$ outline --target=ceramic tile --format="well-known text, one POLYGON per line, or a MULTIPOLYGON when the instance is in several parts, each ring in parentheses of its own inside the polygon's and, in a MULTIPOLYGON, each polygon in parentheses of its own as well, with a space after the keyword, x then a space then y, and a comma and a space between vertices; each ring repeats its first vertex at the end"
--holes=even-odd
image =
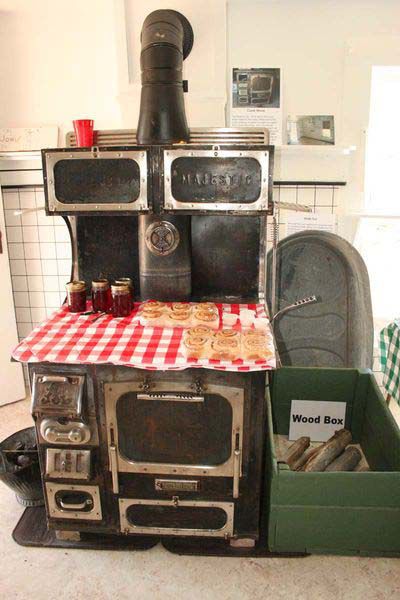
POLYGON ((60 296, 58 291, 53 291, 55 292, 45 292, 44 297, 45 295, 45 306, 48 307, 59 307, 60 305, 60 296))
POLYGON ((22 209, 36 208, 35 196, 35 192, 33 191, 20 191, 19 193, 20 201, 20 205, 22 209))
POLYGON ((56 251, 56 244, 54 243, 41 243, 40 246, 40 250, 41 258, 44 259, 53 259, 57 258, 56 251))
POLYGON ((58 275, 59 273, 58 261, 55 259, 42 259, 41 263, 42 265, 42 271, 43 275, 58 275))
POLYGON ((27 336, 31 332, 33 327, 31 322, 27 323, 23 322, 25 323, 17 323, 17 325, 18 335, 23 338, 27 336))
POLYGON ((10 227, 21 226, 21 216, 18 214, 16 215, 14 210, 12 210, 6 209, 5 211, 4 209, 5 219, 5 224, 10 227))
POLYGON ((16 319, 18 323, 31 323, 32 321, 31 309, 27 307, 16 307, 15 312, 16 310, 16 319))
POLYGON ((26 275, 26 269, 25 260, 10 260, 10 267, 11 275, 26 275))
POLYGON ((56 229, 52 226, 39 226, 38 229, 39 238, 40 242, 54 242, 55 240, 55 236, 54 229, 56 229))
POLYGON ((9 259, 23 259, 24 257, 24 247, 22 243, 9 243, 8 246, 9 259))
POLYGON ((43 286, 43 278, 40 274, 40 276, 36 275, 28 275, 27 279, 28 281, 28 287, 29 291, 35 292, 36 291, 43 291, 44 287, 43 286))
POLYGON ((26 243, 34 243, 39 241, 38 231, 37 226, 24 226, 22 227, 23 233, 23 241, 26 243))
POLYGON ((20 226, 9 226, 11 227, 6 227, 6 234, 8 243, 19 243, 23 241, 22 231, 22 227, 20 226))
POLYGON ((29 226, 37 226, 37 215, 36 211, 30 211, 30 209, 27 209, 27 212, 22 212, 21 219, 22 225, 29 226))
POLYGON ((67 276, 69 280, 71 274, 71 270, 72 264, 70 259, 65 259, 63 260, 58 260, 57 262, 58 270, 58 274, 61 275, 67 276))
POLYGON ((70 243, 57 243, 56 247, 57 257, 59 259, 67 259, 71 257, 71 247, 70 243))
POLYGON ((43 283, 44 289, 46 292, 59 291, 59 283, 58 276, 50 276, 46 275, 44 276, 43 277, 43 283))
POLYGON ((37 211, 37 219, 38 225, 47 226, 51 226, 52 224, 52 217, 47 216, 44 209, 37 211))
POLYGON ((32 307, 30 310, 33 323, 34 322, 40 322, 46 319, 46 308, 43 306, 39 307, 32 307))
POLYGON ((44 191, 40 190, 37 190, 35 191, 36 207, 41 208, 45 206, 45 198, 44 191))
POLYGON ((14 291, 13 295, 14 297, 14 303, 15 307, 29 307, 30 305, 29 296, 28 292, 23 291, 17 292, 19 291, 14 291))
POLYGON ((35 259, 31 260, 26 260, 26 264, 27 274, 30 275, 42 275, 42 263, 40 259, 35 259))
POLYGON ((24 243, 24 247, 25 255, 26 259, 35 259, 40 258, 40 247, 39 243, 24 243))
POLYGON ((29 298, 30 306, 33 307, 43 307, 45 304, 45 299, 44 292, 42 291, 30 291, 29 294, 29 298))
POLYGON ((67 227, 66 227, 64 223, 62 226, 58 226, 54 228, 55 232, 55 238, 56 242, 66 242, 70 243, 70 237, 69 232, 67 227))
POLYGON ((59 276, 58 279, 59 290, 65 295, 66 291, 65 286, 70 280, 69 274, 68 276, 63 275, 65 276, 59 276))
POLYGON ((11 192, 3 191, 2 195, 3 197, 3 203, 4 209, 19 209, 20 205, 19 194, 15 192, 11 192))
POLYGON ((26 276, 12 276, 12 283, 13 291, 17 292, 20 291, 27 291, 28 289, 27 279, 26 276))

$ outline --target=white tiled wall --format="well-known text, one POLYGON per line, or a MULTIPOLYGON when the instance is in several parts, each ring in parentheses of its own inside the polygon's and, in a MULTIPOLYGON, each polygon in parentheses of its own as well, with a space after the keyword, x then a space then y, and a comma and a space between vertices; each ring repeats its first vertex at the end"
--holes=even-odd
POLYGON ((71 266, 71 249, 68 229, 61 217, 46 216, 44 209, 44 194, 42 186, 35 187, 8 188, 2 189, 5 215, 6 230, 18 333, 20 340, 24 337, 38 324, 62 304, 65 297, 65 283, 70 280, 71 266))

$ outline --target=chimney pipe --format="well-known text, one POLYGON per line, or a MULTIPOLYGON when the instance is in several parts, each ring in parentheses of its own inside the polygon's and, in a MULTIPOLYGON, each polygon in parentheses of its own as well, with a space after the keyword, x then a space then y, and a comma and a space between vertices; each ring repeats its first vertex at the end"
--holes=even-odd
POLYGON ((187 19, 177 11, 171 10, 158 10, 149 14, 144 21, 141 34, 141 53, 142 87, 139 120, 137 130, 137 142, 144 145, 159 144, 169 144, 189 141, 189 130, 186 119, 183 94, 182 65, 184 59, 189 54, 193 44, 193 31, 187 19))

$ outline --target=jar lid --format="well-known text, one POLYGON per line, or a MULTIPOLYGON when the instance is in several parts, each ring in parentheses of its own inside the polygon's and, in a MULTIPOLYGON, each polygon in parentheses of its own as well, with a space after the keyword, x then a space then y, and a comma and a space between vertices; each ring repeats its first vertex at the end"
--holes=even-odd
POLYGON ((127 277, 123 277, 115 280, 115 284, 117 285, 121 284, 130 286, 131 287, 133 286, 133 282, 131 278, 127 277))
POLYGON ((83 291, 86 289, 86 285, 85 281, 74 281, 66 283, 66 287, 67 291, 74 292, 83 291))
POLYGON ((97 279, 92 281, 92 288, 107 288, 109 285, 109 281, 106 279, 97 279))
POLYGON ((128 293, 131 294, 130 287, 125 283, 116 283, 111 285, 111 290, 113 294, 124 294, 128 293))

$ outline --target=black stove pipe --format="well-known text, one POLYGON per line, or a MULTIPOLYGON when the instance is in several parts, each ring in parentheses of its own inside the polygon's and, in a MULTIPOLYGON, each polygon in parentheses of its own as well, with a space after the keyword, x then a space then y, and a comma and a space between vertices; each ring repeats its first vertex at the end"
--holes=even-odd
MULTIPOLYGON (((157 10, 148 15, 143 24, 141 38, 142 48, 141 53, 142 87, 139 120, 137 131, 137 142, 141 145, 164 145, 189 141, 190 135, 186 119, 183 94, 182 63, 191 50, 193 42, 193 32, 190 24, 184 16, 174 10, 157 10)), ((190 241, 191 221, 189 216, 153 215, 139 216, 139 262, 141 298, 165 301, 178 301, 189 300, 191 295, 191 264, 190 241)), ((157 197, 153 199, 153 206, 156 212, 160 212, 159 171, 154 175, 156 185, 152 186, 157 197)), ((163 168, 162 161, 159 165, 159 170, 163 168)))
POLYGON ((185 51, 190 39, 191 26, 185 40, 184 24, 186 30, 188 23, 184 16, 172 10, 157 10, 148 15, 143 24, 141 35, 141 54, 142 86, 139 121, 137 131, 137 143, 142 144, 167 144, 189 141, 189 130, 186 119, 183 92, 182 67, 185 51))

